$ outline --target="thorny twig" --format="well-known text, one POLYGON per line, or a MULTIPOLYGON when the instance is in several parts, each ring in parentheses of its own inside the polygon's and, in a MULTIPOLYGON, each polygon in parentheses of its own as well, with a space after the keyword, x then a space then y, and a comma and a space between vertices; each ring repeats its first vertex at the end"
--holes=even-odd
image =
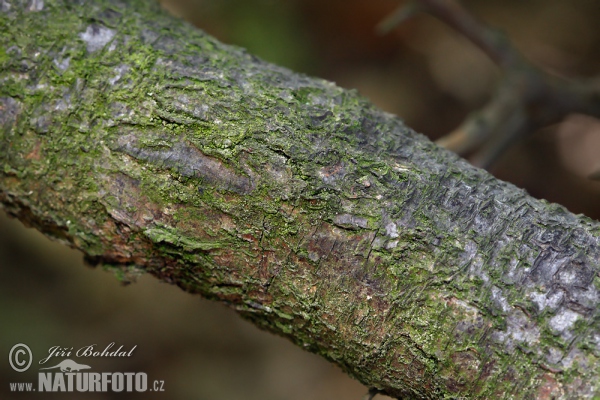
POLYGON ((530 63, 511 43, 503 34, 478 21, 456 0, 413 0, 401 6, 378 26, 380 33, 388 32, 403 22, 421 12, 431 14, 465 36, 489 56, 502 69, 502 78, 495 94, 485 106, 473 113, 456 129, 437 141, 438 144, 463 155, 480 148, 471 158, 471 163, 488 169, 511 144, 528 134, 546 126, 559 122, 570 113, 581 113, 600 118, 600 88, 591 81, 575 81, 553 76, 530 63))

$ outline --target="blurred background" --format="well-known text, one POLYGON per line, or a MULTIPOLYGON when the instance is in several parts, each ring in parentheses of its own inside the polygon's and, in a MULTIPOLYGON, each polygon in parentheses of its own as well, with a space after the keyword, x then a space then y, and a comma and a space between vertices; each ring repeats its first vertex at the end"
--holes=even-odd
MULTIPOLYGON (((86 394, 86 398, 100 399, 112 397, 227 400, 234 399, 361 399, 367 390, 332 365, 278 337, 258 330, 227 309, 145 276, 136 283, 123 288, 108 271, 83 267, 82 254, 51 241, 0 212, 0 347, 5 361, 13 344, 27 343, 38 357, 51 346, 80 347, 96 343, 101 348, 112 342, 130 348, 137 344, 134 357, 125 359, 93 359, 93 371, 145 371, 151 379, 165 380, 165 393, 140 395, 86 394)), ((262 58, 300 72, 325 78, 347 88, 355 88, 384 110, 399 115, 410 126, 434 139, 443 136, 488 99, 500 74, 494 65, 471 43, 433 18, 424 15, 409 21, 384 38, 376 35, 373 27, 400 3, 392 0, 286 0, 163 0, 164 7, 227 43, 243 46, 262 58)), ((505 31, 517 46, 530 60, 557 74, 569 77, 594 77, 600 73, 600 3, 596 0, 482 0, 463 2, 479 18, 505 31)), ((536 132, 509 150, 491 170, 495 175, 526 189, 532 196, 563 204, 572 211, 600 220, 600 183, 586 177, 600 170, 600 123, 592 118, 574 115, 559 125, 536 132)), ((43 397, 8 393, 8 382, 25 381, 33 375, 13 372, 7 362, 0 362, 0 399, 43 397)), ((43 396, 53 398, 81 398, 59 394, 43 396)))

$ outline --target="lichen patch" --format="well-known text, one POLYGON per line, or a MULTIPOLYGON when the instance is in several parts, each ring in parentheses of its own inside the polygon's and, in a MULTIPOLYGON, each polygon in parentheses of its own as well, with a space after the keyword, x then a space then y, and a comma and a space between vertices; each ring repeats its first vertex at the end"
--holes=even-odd
POLYGON ((116 33, 114 30, 95 24, 91 24, 93 25, 88 26, 85 32, 79 34, 79 36, 82 40, 86 42, 88 52, 91 53, 95 52, 103 48, 112 40, 116 33))

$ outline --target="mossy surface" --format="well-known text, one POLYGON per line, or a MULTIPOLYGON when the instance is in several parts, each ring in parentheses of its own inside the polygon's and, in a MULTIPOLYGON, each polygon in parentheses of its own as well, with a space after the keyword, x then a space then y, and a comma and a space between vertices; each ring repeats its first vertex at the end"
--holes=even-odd
POLYGON ((474 168, 405 127, 399 119, 378 110, 357 93, 265 63, 237 47, 228 46, 166 14, 149 2, 93 1, 80 4, 50 0, 32 9, 30 2, 4 0, 0 22, 0 201, 10 213, 86 253, 90 262, 123 267, 122 280, 142 269, 185 290, 226 302, 255 323, 329 359, 368 386, 400 398, 567 398, 599 395, 598 259, 598 224, 541 201, 474 168))

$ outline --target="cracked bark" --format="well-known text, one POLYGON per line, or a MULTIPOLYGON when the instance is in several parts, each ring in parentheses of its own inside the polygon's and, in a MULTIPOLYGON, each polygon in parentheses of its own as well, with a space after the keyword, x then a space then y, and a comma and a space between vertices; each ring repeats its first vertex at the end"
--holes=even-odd
POLYGON ((263 62, 242 49, 226 45, 146 3, 99 0, 93 2, 0 0, 0 202, 6 211, 49 236, 84 251, 90 263, 114 265, 126 275, 144 271, 193 293, 224 302, 255 323, 331 360, 365 385, 399 398, 477 397, 482 398, 590 398, 600 395, 600 320, 598 311, 599 223, 533 198, 429 142, 352 91, 263 62))

